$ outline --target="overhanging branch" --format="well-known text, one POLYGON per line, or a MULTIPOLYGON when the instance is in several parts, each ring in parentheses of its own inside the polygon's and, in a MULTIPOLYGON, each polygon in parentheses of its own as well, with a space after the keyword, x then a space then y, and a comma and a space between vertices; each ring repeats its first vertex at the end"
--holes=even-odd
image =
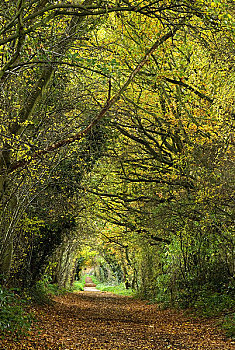
POLYGON ((191 91, 201 98, 206 100, 211 103, 213 102, 213 99, 201 92, 196 89, 188 84, 180 80, 171 79, 166 77, 162 78, 166 81, 176 85, 182 86, 191 91))
POLYGON ((101 110, 98 114, 86 128, 73 135, 68 138, 61 140, 50 145, 43 149, 36 152, 32 154, 30 158, 24 158, 10 165, 8 169, 4 170, 8 173, 11 173, 17 169, 22 168, 30 164, 33 160, 38 159, 45 155, 55 151, 60 148, 73 143, 79 140, 85 136, 103 119, 106 114, 116 102, 120 99, 122 95, 133 80, 142 68, 147 62, 154 51, 166 41, 170 38, 172 38, 179 29, 185 22, 185 18, 180 21, 180 23, 174 26, 172 30, 167 33, 160 38, 156 40, 152 47, 149 49, 140 62, 132 72, 129 77, 123 85, 121 89, 111 98, 101 110))

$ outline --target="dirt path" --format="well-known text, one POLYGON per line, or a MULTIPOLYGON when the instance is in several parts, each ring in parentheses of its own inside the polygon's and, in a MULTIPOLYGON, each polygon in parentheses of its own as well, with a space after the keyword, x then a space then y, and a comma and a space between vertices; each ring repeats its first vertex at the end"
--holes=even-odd
POLYGON ((222 333, 213 327, 212 322, 201 320, 200 321, 184 316, 182 312, 167 310, 158 310, 157 305, 148 305, 143 302, 127 297, 116 296, 110 293, 80 292, 68 294, 64 296, 56 297, 54 305, 35 308, 34 312, 39 321, 32 331, 30 336, 14 342, 0 340, 0 349, 8 350, 33 349, 70 350, 75 349, 80 350, 95 350, 108 349, 113 350, 120 349, 124 350, 151 349, 161 350, 174 349, 222 350, 235 349, 235 343, 230 340, 226 340, 222 333), (37 327, 42 330, 37 336, 37 327))
POLYGON ((98 292, 100 291, 96 289, 96 284, 94 284, 91 278, 92 277, 86 277, 84 288, 84 291, 97 292, 98 292))

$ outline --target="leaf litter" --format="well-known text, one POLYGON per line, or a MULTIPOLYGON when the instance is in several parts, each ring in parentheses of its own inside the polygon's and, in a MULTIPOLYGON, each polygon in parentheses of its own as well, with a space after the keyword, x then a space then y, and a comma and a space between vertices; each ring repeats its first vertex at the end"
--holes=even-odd
POLYGON ((116 295, 106 292, 78 292, 54 297, 53 305, 34 306, 32 310, 36 319, 29 334, 17 340, 10 337, 0 340, 0 350, 7 350, 38 349, 45 350, 101 350, 105 349, 116 350, 132 350, 145 349, 168 350, 231 350, 235 349, 235 342, 226 338, 223 332, 217 328, 213 320, 198 319, 185 315, 183 311, 173 310, 160 310, 157 304, 151 304, 129 297, 116 295))

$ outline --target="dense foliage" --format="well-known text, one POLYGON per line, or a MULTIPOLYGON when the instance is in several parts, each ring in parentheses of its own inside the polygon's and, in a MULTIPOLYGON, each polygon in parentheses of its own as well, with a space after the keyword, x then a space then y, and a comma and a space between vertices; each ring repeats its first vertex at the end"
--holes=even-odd
POLYGON ((161 1, 93 1, 1 0, 0 27, 1 68, 0 73, 0 214, 0 272, 2 285, 23 287, 36 285, 45 276, 61 288, 69 286, 84 267, 94 266, 97 277, 125 283, 126 288, 136 289, 141 296, 165 303, 179 303, 183 306, 193 305, 204 308, 205 304, 219 304, 218 310, 232 309, 234 293, 234 219, 233 194, 234 178, 234 137, 232 131, 234 115, 234 32, 233 20, 234 6, 229 0, 161 1))
POLYGON ((27 301, 19 298, 19 297, 16 293, 16 291, 10 290, 5 289, 0 286, 0 333, 4 332, 5 334, 14 333, 18 335, 21 335, 27 332, 30 328, 32 321, 32 316, 24 310, 24 305, 27 301))

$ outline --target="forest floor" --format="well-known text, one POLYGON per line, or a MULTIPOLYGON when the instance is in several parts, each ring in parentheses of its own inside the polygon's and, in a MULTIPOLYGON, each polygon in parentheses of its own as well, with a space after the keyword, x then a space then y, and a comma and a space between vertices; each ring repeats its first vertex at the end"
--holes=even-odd
POLYGON ((10 350, 33 349, 49 350, 70 350, 75 349, 79 350, 120 349, 124 350, 151 349, 163 350, 172 349, 185 350, 183 349, 218 350, 235 349, 235 343, 230 339, 226 339, 223 333, 215 327, 215 320, 197 319, 175 310, 160 310, 156 304, 148 304, 130 297, 116 295, 106 292, 86 292, 69 293, 62 296, 56 296, 52 305, 46 306, 34 306, 31 310, 34 314, 36 319, 29 335, 16 340, 6 339, 0 339, 0 350, 10 350))

